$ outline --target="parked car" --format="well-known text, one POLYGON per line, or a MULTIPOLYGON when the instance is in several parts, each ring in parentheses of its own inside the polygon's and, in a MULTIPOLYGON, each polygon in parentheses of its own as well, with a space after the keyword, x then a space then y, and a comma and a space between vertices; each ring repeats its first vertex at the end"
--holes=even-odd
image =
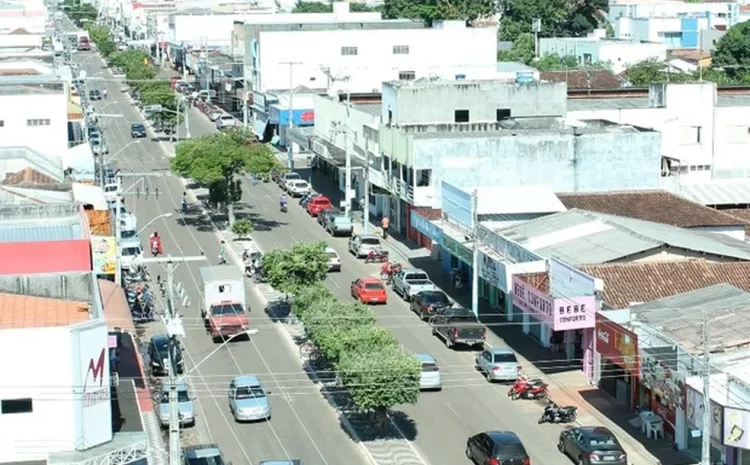
POLYGON ((183 446, 182 449, 183 453, 184 465, 230 465, 231 463, 224 460, 218 445, 216 444, 203 444, 205 445, 187 446, 183 446))
POLYGON ((381 244, 379 238, 373 234, 357 234, 350 239, 348 243, 348 251, 358 258, 366 257, 371 251, 378 251, 382 250, 381 244))
POLYGON ((231 381, 228 394, 229 402, 229 407, 236 421, 246 421, 271 420, 271 407, 268 398, 269 393, 264 390, 259 380, 256 376, 244 375, 236 377, 231 381))
POLYGON ((312 216, 317 216, 323 210, 330 209, 334 207, 326 196, 319 195, 308 200, 305 207, 308 213, 312 216))
POLYGON ((94 138, 96 139, 90 139, 89 142, 91 146, 92 150, 95 155, 109 154, 109 150, 106 142, 102 139, 94 138))
POLYGON ((627 465, 627 455, 622 446, 614 435, 609 429, 602 427, 581 427, 563 431, 560 435, 558 448, 561 452, 581 465, 590 465, 603 463, 615 465, 627 465))
MULTIPOLYGON (((168 374, 169 348, 169 335, 158 335, 151 338, 148 347, 148 354, 151 366, 153 376, 164 376, 168 374)), ((175 354, 176 370, 178 374, 182 374, 184 370, 184 364, 181 347, 179 341, 175 341, 175 354)))
POLYGON ((491 431, 477 434, 467 439, 466 452, 467 457, 476 465, 531 465, 530 458, 521 441, 515 433, 506 431, 491 431))
POLYGON ((148 105, 143 108, 143 114, 146 119, 152 119, 156 114, 161 112, 162 110, 162 106, 160 105, 148 105))
POLYGON ((332 207, 330 208, 324 209, 318 212, 317 219, 318 224, 325 228, 327 218, 329 215, 336 214, 340 213, 340 211, 332 207))
POLYGON ((365 304, 387 304, 387 294, 385 286, 380 279, 372 277, 364 277, 353 281, 351 285, 351 295, 356 299, 365 304))
POLYGON ((144 125, 140 123, 132 123, 130 127, 130 132, 131 138, 143 138, 147 136, 146 129, 144 125))
POLYGON ((428 354, 417 354, 416 356, 422 366, 420 381, 420 390, 442 390, 442 379, 440 369, 435 358, 428 354))
POLYGON ((279 176, 277 181, 280 187, 285 190, 286 189, 286 185, 289 181, 296 180, 302 180, 301 176, 295 172, 287 172, 289 173, 284 173, 279 176))
POLYGON ((407 302, 415 295, 421 292, 436 290, 436 286, 430 281, 429 277, 425 271, 419 269, 407 268, 397 272, 392 281, 393 290, 403 298, 407 302))
POLYGON ((101 130, 99 126, 95 125, 92 124, 87 127, 88 137, 89 139, 96 138, 101 138, 101 130))
POLYGON ((120 265, 123 270, 130 270, 132 263, 136 257, 143 257, 143 249, 140 241, 136 242, 134 239, 133 241, 122 241, 120 246, 121 250, 121 263, 120 265))
POLYGON ((298 198, 303 196, 310 191, 310 186, 308 182, 303 180, 292 180, 287 183, 286 189, 290 195, 294 198, 298 198))
POLYGON ((353 233, 353 223, 350 216, 343 214, 326 214, 325 229, 333 236, 346 236, 351 237, 353 233))
POLYGON ((292 459, 290 460, 284 459, 282 460, 266 460, 260 461, 259 465, 302 465, 302 461, 299 459, 292 459))
POLYGON ((117 183, 111 183, 105 185, 103 189, 104 191, 104 195, 105 199, 108 203, 112 203, 116 202, 119 187, 117 183))
POLYGON ((222 130, 235 127, 239 124, 238 120, 231 115, 226 113, 219 116, 215 121, 217 130, 222 130))
POLYGON ((430 323, 432 327, 432 334, 438 336, 445 341, 446 347, 451 348, 458 344, 467 346, 480 347, 484 345, 486 338, 486 328, 481 324, 470 310, 462 308, 453 308, 431 318, 430 323))
POLYGON ((329 258, 329 271, 341 271, 341 259, 339 255, 336 250, 330 247, 326 247, 325 251, 329 258))
POLYGON ((451 306, 453 303, 444 292, 437 290, 432 290, 430 291, 423 291, 418 293, 411 298, 410 306, 413 312, 417 313, 423 321, 427 320, 434 314, 437 309, 451 306))
POLYGON ((89 100, 100 100, 102 99, 102 95, 100 91, 98 90, 93 90, 89 91, 89 100))
POLYGON ((514 352, 507 348, 489 348, 476 355, 475 362, 476 368, 483 373, 489 382, 498 381, 513 381, 517 379, 521 371, 521 367, 514 352))
MULTIPOLYGON (((177 397, 179 418, 180 426, 195 426, 195 412, 192 398, 189 393, 187 383, 183 382, 177 385, 177 397)), ((163 384, 161 392, 161 397, 159 405, 159 418, 162 427, 169 427, 170 421, 170 399, 169 401, 170 388, 168 384, 163 384)))
POLYGON ((213 108, 209 108, 208 113, 207 115, 212 122, 216 122, 224 113, 219 109, 214 107, 213 108))

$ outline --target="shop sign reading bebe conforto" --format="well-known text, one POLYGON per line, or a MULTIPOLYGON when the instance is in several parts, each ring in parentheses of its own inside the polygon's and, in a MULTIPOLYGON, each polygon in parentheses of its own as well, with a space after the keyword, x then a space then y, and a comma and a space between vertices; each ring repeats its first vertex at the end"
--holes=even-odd
POLYGON ((557 331, 591 328, 595 326, 595 296, 560 298, 552 298, 516 277, 513 277, 513 303, 523 311, 530 314, 536 319, 543 322, 557 331))

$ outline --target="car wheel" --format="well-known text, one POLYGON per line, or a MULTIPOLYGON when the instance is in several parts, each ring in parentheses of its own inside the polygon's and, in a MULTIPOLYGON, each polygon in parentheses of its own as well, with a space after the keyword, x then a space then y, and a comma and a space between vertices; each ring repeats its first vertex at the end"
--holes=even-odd
POLYGON ((579 457, 577 463, 579 465, 586 465, 586 464, 583 458, 581 457, 579 457))
POLYGON ((557 445, 558 451, 564 454, 565 454, 564 448, 564 444, 562 439, 560 439, 557 445))
POLYGON ((490 383, 493 383, 492 375, 490 370, 488 370, 485 375, 486 376, 486 380, 490 383))
POLYGON ((473 455, 469 446, 467 444, 466 451, 466 455, 469 460, 471 460, 472 463, 475 463, 473 455))

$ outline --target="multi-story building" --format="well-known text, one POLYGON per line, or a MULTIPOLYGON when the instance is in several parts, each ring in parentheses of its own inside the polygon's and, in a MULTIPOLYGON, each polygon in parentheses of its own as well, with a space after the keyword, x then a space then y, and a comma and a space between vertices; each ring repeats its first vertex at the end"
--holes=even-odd
MULTIPOLYGON (((750 95, 744 95, 731 88, 721 89, 711 82, 651 84, 649 91, 630 89, 627 97, 613 93, 611 98, 577 98, 568 100, 568 120, 598 119, 607 120, 619 124, 630 124, 653 129, 661 132, 661 153, 664 158, 664 187, 677 190, 705 187, 711 185, 717 186, 732 181, 746 182, 750 174, 750 164, 746 156, 750 147, 750 95)), ((721 205, 718 191, 713 201, 689 196, 703 204, 721 205)), ((750 204, 750 196, 743 201, 733 196, 724 203, 730 204, 750 204)))
POLYGON ((0 10, 0 34, 6 34, 17 33, 21 31, 25 31, 29 33, 41 35, 45 33, 45 8, 43 0, 24 0, 15 2, 4 2, 0 10))
POLYGON ((610 67, 612 72, 619 74, 632 65, 650 59, 664 61, 667 56, 667 47, 664 43, 642 42, 636 42, 631 40, 609 39, 597 37, 587 37, 585 38, 542 38, 539 45, 540 55, 556 55, 561 57, 572 56, 576 58, 581 65, 589 65, 600 64, 610 67))
POLYGON ((39 62, 29 61, 12 61, 0 63, 0 146, 11 147, 27 147, 38 152, 55 157, 62 156, 68 148, 68 121, 66 84, 54 75, 52 70, 39 62))
MULTIPOLYGON (((660 184, 661 156, 660 133, 630 125, 620 125, 593 118, 567 125, 562 122, 566 115, 567 97, 565 84, 544 82, 519 83, 504 81, 424 81, 384 82, 381 104, 353 105, 362 111, 350 113, 347 128, 346 106, 342 103, 330 103, 320 96, 316 102, 316 121, 313 136, 307 145, 324 160, 333 160, 341 166, 341 154, 349 143, 357 166, 370 166, 369 179, 378 189, 381 199, 377 210, 389 215, 395 228, 406 230, 410 210, 415 207, 440 208, 442 203, 440 186, 443 181, 464 189, 474 186, 513 186, 548 185, 552 191, 573 192, 658 188, 660 184)), ((354 173, 353 189, 356 200, 363 198, 364 170, 357 168, 354 173)))

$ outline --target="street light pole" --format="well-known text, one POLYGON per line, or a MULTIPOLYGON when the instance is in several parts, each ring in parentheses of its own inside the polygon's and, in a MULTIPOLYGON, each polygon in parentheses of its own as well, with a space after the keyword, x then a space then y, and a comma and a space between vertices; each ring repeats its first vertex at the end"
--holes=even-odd
MULTIPOLYGON (((100 184, 103 189, 105 184, 104 175, 104 166, 115 158, 126 149, 132 145, 140 143, 142 141, 138 138, 137 140, 130 142, 124 146, 113 155, 108 157, 105 161, 102 153, 100 156, 99 161, 100 184)), ((120 183, 118 180, 118 197, 120 194, 120 183)))
POLYGON ((140 235, 146 228, 159 219, 163 218, 167 218, 173 216, 173 213, 169 212, 170 213, 164 213, 159 215, 155 217, 147 223, 138 231, 137 230, 136 236, 140 235))
POLYGON ((366 160, 364 178, 364 206, 363 210, 364 222, 364 233, 367 234, 370 232, 369 209, 369 194, 370 186, 369 181, 370 165, 371 161, 370 158, 370 154, 368 145, 367 143, 365 148, 366 156, 366 160))
MULTIPOLYGON (((121 265, 122 256, 121 243, 121 236, 122 232, 120 215, 121 207, 121 176, 118 174, 116 178, 117 185, 116 196, 115 225, 116 253, 115 282, 118 286, 121 285, 122 272, 121 265)), ((100 160, 100 165, 104 165, 101 159, 100 160)))
POLYGON ((349 138, 351 110, 351 94, 348 86, 347 88, 346 119, 346 127, 344 132, 345 156, 345 212, 347 216, 350 216, 351 211, 352 165, 352 155, 349 146, 349 138))
POLYGON ((290 70, 289 79, 290 79, 289 86, 289 106, 288 117, 289 119, 286 140, 288 155, 288 167, 290 170, 294 170, 293 148, 293 144, 290 139, 294 121, 293 120, 294 87, 293 75, 294 66, 303 64, 300 62, 283 62, 279 64, 289 65, 290 70))
POLYGON ((703 361, 703 423, 701 465, 711 465, 710 451, 711 447, 711 419, 710 386, 710 369, 709 365, 710 339, 709 318, 705 318, 703 324, 703 350, 704 354, 703 361))
POLYGON ((478 313, 479 309, 479 247, 477 235, 478 229, 478 190, 474 189, 472 196, 472 246, 473 252, 472 257, 472 311, 477 318, 479 317, 478 313))

